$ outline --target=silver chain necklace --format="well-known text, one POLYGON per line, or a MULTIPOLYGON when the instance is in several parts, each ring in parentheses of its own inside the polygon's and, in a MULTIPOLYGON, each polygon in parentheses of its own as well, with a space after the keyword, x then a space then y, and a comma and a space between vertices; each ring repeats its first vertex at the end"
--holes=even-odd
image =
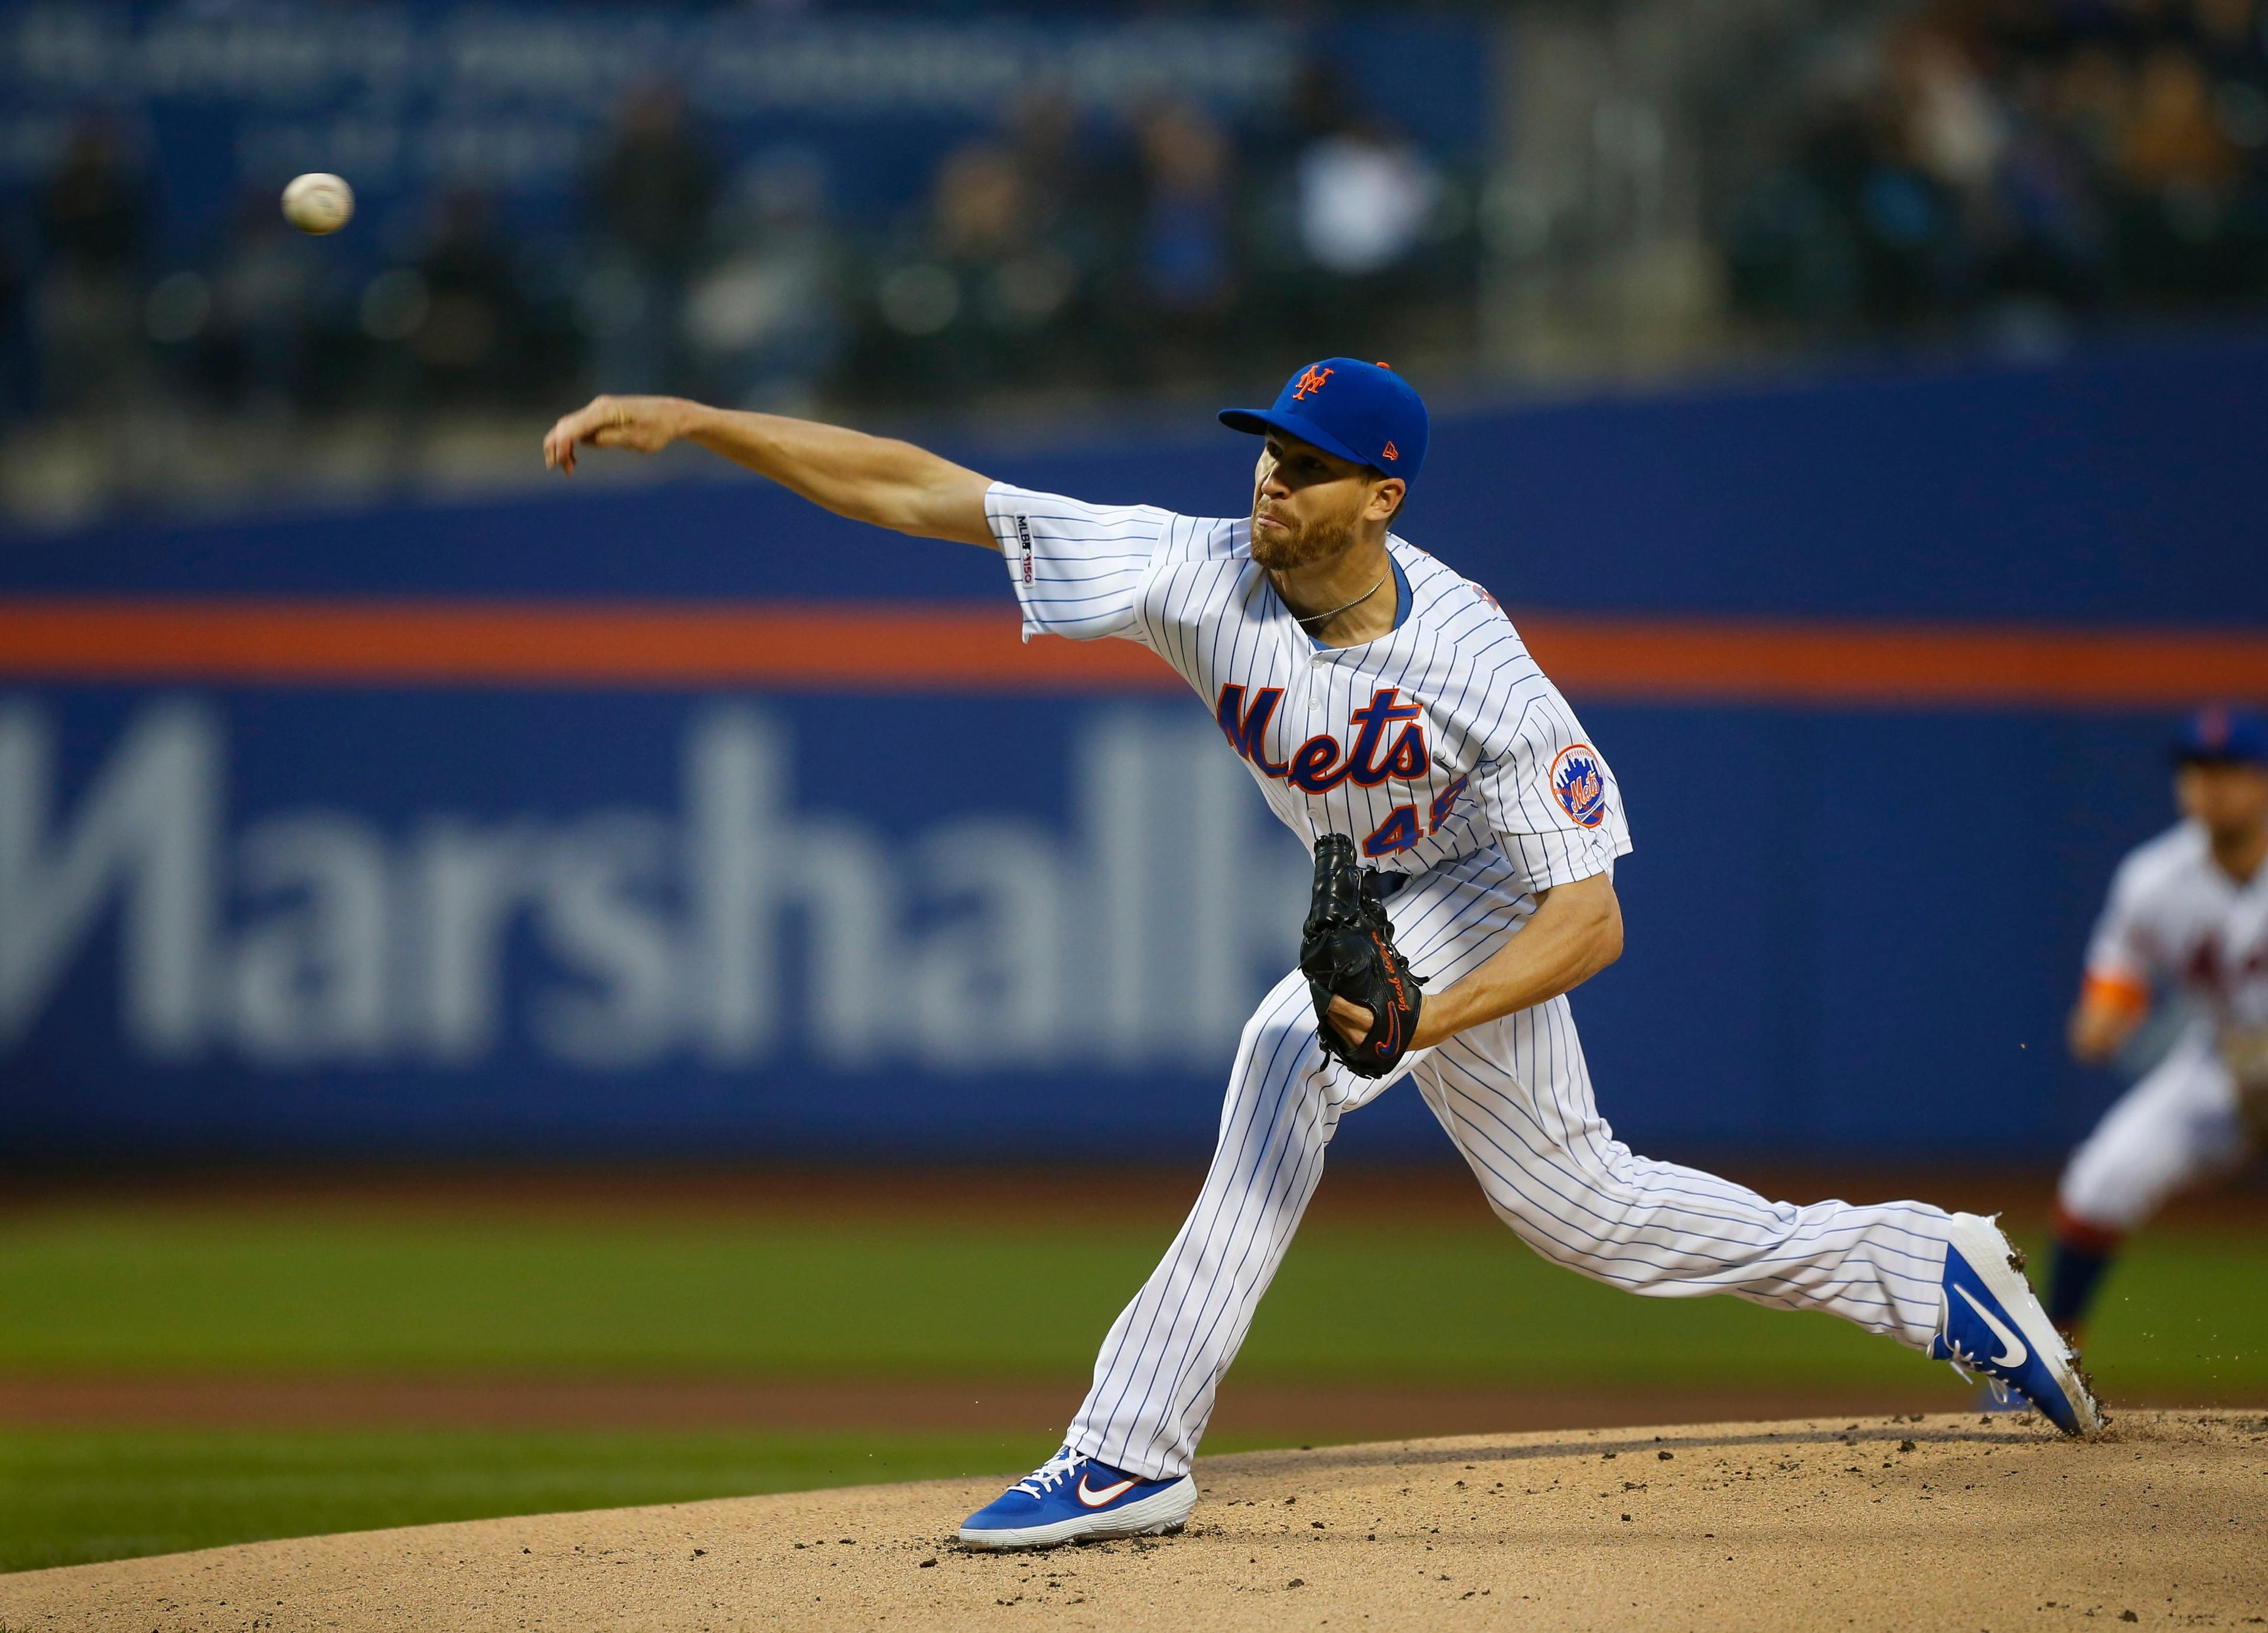
POLYGON ((1322 613, 1303 615, 1295 614, 1295 621, 1304 624, 1322 622, 1366 601, 1383 585, 1393 570, 1390 561, 1387 570, 1368 590, 1348 602, 1322 613))

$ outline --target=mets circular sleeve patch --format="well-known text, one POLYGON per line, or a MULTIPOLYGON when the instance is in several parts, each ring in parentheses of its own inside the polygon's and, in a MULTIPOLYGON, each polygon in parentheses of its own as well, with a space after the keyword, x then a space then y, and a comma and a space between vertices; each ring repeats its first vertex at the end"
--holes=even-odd
POLYGON ((1578 742, 1562 750, 1552 763, 1550 778, 1552 794, 1564 812, 1580 826, 1593 829, 1601 826, 1606 815, 1606 792, 1604 774, 1599 755, 1588 744, 1578 742))

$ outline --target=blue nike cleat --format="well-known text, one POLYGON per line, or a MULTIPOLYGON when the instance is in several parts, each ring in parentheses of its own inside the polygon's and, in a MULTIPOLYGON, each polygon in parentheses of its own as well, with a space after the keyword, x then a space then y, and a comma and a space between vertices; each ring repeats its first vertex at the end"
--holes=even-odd
POLYGON ((1932 1358, 1948 1360, 1964 1378, 1979 1373, 1997 1393, 2014 1391, 2069 1435, 2093 1435, 2105 1426, 2101 1409, 2078 1365, 2078 1358, 2047 1317, 2022 1273, 2021 1259, 1992 1218, 1955 1213, 1943 1273, 1940 1329, 1927 1350, 1932 1358))
POLYGON ((1114 1470, 1065 1446, 996 1501, 969 1516, 958 1534, 964 1547, 983 1549, 1042 1548, 1082 1540, 1157 1534, 1181 1530, 1194 1506, 1197 1492, 1190 1475, 1169 1480, 1148 1480, 1114 1470))

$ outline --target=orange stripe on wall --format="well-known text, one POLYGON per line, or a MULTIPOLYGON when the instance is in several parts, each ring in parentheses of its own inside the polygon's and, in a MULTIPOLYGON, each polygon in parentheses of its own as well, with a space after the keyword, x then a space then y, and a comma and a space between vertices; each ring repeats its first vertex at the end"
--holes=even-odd
MULTIPOLYGON (((812 691, 1132 692, 1180 689, 1182 683, 1154 657, 1127 641, 1020 643, 1011 607, 778 603, 726 605, 20 599, 0 601, 0 675, 17 680, 374 687, 753 688, 812 691)), ((1731 702, 1898 706, 2179 707, 2208 698, 2268 700, 2268 635, 2156 629, 2107 630, 1603 617, 1535 614, 1517 620, 1544 668, 1574 697, 1686 705, 1731 702)))
POLYGON ((2104 629, 1609 619, 1553 615, 1519 620, 1523 632, 1545 670, 1574 696, 1661 702, 1737 702, 1932 706, 2183 707, 2209 700, 2268 699, 2268 633, 2154 629, 2104 629))
POLYGON ((1014 608, 783 604, 747 606, 226 601, 123 602, 0 600, 0 673, 31 678, 313 685, 696 688, 740 686, 811 690, 1130 690, 1180 687, 1182 682, 1146 651, 1123 641, 1020 643, 1014 608))

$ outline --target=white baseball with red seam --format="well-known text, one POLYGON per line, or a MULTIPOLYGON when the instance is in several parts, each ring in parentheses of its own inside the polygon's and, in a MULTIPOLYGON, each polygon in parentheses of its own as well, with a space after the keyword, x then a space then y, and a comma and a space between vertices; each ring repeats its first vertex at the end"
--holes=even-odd
POLYGON ((295 178, 283 191, 282 206, 284 216, 295 227, 312 235, 325 235, 339 230, 351 218, 355 206, 352 189, 342 177, 326 173, 309 173, 295 178))

